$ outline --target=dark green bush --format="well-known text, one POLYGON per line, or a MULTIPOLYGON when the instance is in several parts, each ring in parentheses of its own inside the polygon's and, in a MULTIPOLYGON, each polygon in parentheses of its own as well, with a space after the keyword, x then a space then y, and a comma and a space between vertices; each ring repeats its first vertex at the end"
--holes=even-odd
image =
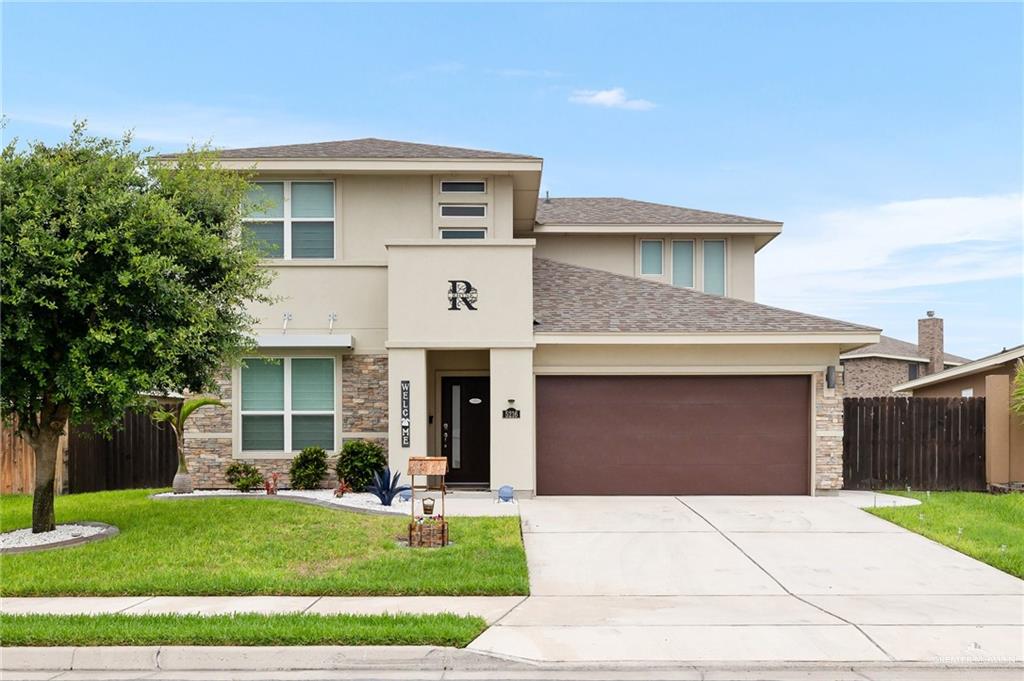
POLYGON ((365 440, 348 440, 344 444, 336 466, 338 477, 348 483, 354 492, 364 492, 373 479, 374 474, 383 469, 388 464, 383 449, 378 443, 365 440))
POLYGON ((292 459, 289 476, 291 489, 318 489, 327 472, 327 456, 324 448, 313 446, 304 449, 292 459))
POLYGON ((225 471, 225 476, 228 482, 242 492, 246 492, 263 485, 264 480, 262 475, 254 465, 237 461, 230 464, 225 471))

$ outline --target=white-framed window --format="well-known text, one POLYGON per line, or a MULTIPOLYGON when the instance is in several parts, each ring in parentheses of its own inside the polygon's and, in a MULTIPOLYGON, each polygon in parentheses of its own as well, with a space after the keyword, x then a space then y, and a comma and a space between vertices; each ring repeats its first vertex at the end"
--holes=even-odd
POLYGON ((692 288, 694 284, 694 240, 672 240, 671 245, 671 264, 672 284, 677 287, 692 288))
POLYGON ((310 446, 319 446, 329 451, 334 450, 335 418, 335 359, 328 357, 246 358, 241 369, 241 452, 296 452, 310 446))
POLYGON ((965 388, 961 390, 961 397, 969 398, 974 396, 974 388, 965 388))
POLYGON ((442 228, 440 231, 440 238, 446 240, 471 239, 486 239, 486 229, 474 229, 442 228))
POLYGON ((706 293, 725 296, 726 292, 726 240, 703 240, 702 244, 703 254, 703 285, 702 290, 706 293))
POLYGON ((664 272, 663 240, 651 240, 645 239, 640 241, 640 271, 641 275, 652 276, 661 276, 664 272))
POLYGON ((476 219, 485 218, 487 208, 486 204, 465 204, 443 203, 440 206, 440 216, 443 218, 467 218, 476 219))
POLYGON ((463 180, 440 180, 440 193, 481 194, 485 194, 487 190, 486 180, 463 180))
POLYGON ((260 205, 261 209, 248 216, 245 221, 250 234, 260 246, 265 257, 279 259, 334 258, 335 212, 335 185, 333 181, 286 181, 257 181, 248 196, 249 205, 260 205))

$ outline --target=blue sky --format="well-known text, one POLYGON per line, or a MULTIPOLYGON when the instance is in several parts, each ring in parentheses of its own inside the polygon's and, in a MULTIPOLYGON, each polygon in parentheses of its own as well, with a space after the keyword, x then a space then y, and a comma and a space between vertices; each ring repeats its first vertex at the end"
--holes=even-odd
POLYGON ((3 3, 3 138, 59 140, 75 118, 87 118, 97 134, 135 129, 139 144, 174 150, 195 139, 230 147, 372 136, 537 154, 545 158, 544 187, 554 196, 613 195, 782 220, 785 232, 758 255, 758 301, 879 326, 891 335, 914 341, 917 318, 930 308, 946 319, 946 350, 974 358, 1024 341, 1024 223, 1021 218, 1023 85, 1022 4, 430 5, 115 4, 35 5, 3 3))

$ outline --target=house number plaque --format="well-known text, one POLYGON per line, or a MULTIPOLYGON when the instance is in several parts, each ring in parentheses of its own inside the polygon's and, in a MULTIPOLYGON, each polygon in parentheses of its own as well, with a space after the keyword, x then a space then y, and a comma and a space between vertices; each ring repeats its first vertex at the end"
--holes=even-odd
POLYGON ((410 448, 410 383, 407 379, 400 382, 400 413, 401 435, 401 446, 404 448, 410 448))

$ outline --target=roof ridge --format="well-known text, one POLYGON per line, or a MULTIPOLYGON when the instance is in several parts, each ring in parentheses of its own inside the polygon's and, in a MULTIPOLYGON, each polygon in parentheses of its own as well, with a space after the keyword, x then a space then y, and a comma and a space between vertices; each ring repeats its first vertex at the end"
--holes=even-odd
POLYGON ((750 307, 799 315, 823 321, 843 324, 868 331, 881 331, 877 328, 836 319, 768 305, 761 303, 711 294, 691 288, 681 288, 668 283, 640 279, 636 277, 585 266, 535 256, 534 260, 566 267, 584 270, 626 281, 633 285, 647 286, 653 289, 672 291, 674 295, 690 295, 694 297, 712 300, 740 307, 750 307))

